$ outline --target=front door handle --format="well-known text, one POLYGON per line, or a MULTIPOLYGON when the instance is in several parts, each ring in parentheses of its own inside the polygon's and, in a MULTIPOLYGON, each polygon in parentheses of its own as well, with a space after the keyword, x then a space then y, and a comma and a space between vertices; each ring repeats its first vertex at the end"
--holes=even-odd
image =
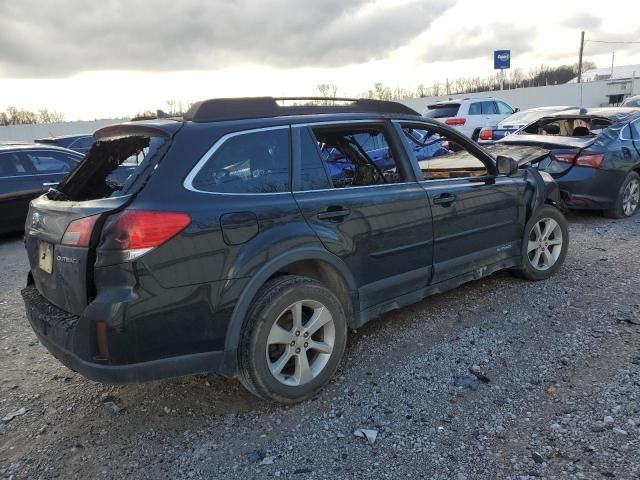
POLYGON ((42 182, 42 187, 45 188, 54 187, 60 184, 58 183, 60 182, 44 182, 43 184, 42 182))
POLYGON ((331 206, 326 209, 319 212, 318 211, 317 218, 321 220, 341 219, 350 215, 350 209, 337 206, 331 206))
POLYGON ((456 194, 444 193, 434 198, 433 201, 434 204, 443 206, 444 207, 448 207, 452 205, 455 201, 456 199, 456 194))

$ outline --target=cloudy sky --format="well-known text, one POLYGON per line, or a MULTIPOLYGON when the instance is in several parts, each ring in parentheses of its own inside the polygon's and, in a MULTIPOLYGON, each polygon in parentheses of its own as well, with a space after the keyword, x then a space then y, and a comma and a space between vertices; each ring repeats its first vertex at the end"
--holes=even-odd
MULTIPOLYGON (((335 83, 343 96, 357 95, 380 81, 392 87, 415 89, 416 85, 465 76, 486 76, 493 73, 492 52, 496 49, 512 50, 512 67, 526 71, 539 64, 556 65, 576 62, 581 30, 585 30, 587 40, 640 41, 640 2, 628 0, 504 2, 459 0, 106 0, 96 3, 79 0, 0 0, 0 110, 12 105, 29 109, 47 108, 61 112, 70 120, 125 116, 149 109, 164 108, 170 99, 188 102, 211 97, 258 95, 311 95, 317 83, 335 83)), ((584 56, 602 68, 611 64, 611 51, 615 51, 616 65, 640 63, 640 44, 607 44, 587 42, 584 56)))

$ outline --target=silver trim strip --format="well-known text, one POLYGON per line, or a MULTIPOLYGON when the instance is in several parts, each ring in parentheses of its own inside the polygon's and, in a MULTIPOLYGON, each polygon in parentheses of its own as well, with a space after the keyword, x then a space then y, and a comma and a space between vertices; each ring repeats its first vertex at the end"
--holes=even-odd
POLYGON ((286 129, 290 128, 290 124, 277 126, 259 128, 227 133, 217 140, 214 144, 201 158, 192 169, 183 182, 183 187, 188 190, 193 192, 218 195, 266 195, 291 194, 291 191, 283 192, 261 193, 238 193, 216 192, 198 190, 193 185, 193 180, 206 163, 221 146, 225 142, 229 139, 238 136, 257 132, 277 130, 286 129))
MULTIPOLYGON (((289 124, 269 127, 265 127, 239 131, 226 134, 216 141, 212 147, 205 153, 188 174, 183 183, 183 187, 188 190, 193 192, 216 195, 238 195, 243 196, 292 194, 291 190, 284 192, 258 193, 246 193, 216 192, 199 190, 193 186, 193 180, 206 163, 221 146, 226 141, 230 138, 241 135, 258 132, 292 128, 325 125, 332 125, 362 123, 384 123, 386 119, 369 119, 367 120, 343 120, 333 121, 329 120, 314 122, 297 124, 289 124)), ((348 188, 366 188, 380 186, 384 185, 373 185, 369 186, 345 187, 348 188)), ((315 191, 335 190, 332 188, 315 191)), ((303 193, 303 191, 297 191, 294 193, 303 193)), ((406 183, 416 183, 414 182, 403 182, 406 183)), ((399 185, 397 183, 389 185, 399 185)))
POLYGON ((312 193, 331 191, 343 191, 355 189, 373 188, 380 187, 386 187, 402 185, 416 185, 420 182, 412 181, 410 182, 403 182, 383 184, 369 185, 355 186, 335 188, 331 188, 310 190, 304 190, 294 191, 293 193, 297 195, 299 194, 312 193))

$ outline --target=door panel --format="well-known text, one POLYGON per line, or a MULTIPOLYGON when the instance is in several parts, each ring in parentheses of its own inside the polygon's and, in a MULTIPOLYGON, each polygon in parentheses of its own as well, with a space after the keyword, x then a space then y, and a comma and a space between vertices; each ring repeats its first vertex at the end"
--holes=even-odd
POLYGON ((323 190, 319 191, 296 192, 294 196, 305 218, 328 250, 341 258, 351 270, 360 289, 362 309, 426 286, 430 276, 432 256, 432 228, 428 200, 425 191, 416 182, 387 185, 323 190))
POLYGON ((420 182, 428 193, 432 208, 434 235, 434 275, 433 282, 437 283, 481 268, 489 264, 520 254, 520 247, 524 208, 521 200, 524 184, 521 178, 497 177, 494 184, 481 181, 465 179, 457 179, 420 182))
POLYGON ((0 230, 3 232, 12 232, 22 230, 27 214, 30 201, 41 193, 41 189, 38 186, 36 177, 32 176, 16 176, 12 177, 0 177, 0 218, 0 230))

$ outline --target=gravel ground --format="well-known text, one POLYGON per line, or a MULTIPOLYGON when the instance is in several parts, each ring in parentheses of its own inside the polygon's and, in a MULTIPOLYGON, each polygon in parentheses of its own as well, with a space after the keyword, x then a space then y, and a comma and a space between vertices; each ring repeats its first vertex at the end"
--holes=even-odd
POLYGON ((316 399, 288 408, 259 401, 244 391, 235 380, 202 376, 115 387, 92 383, 62 366, 39 344, 27 324, 19 292, 25 278, 26 260, 19 237, 0 239, 0 419, 0 478, 310 478, 551 479, 640 478, 640 217, 614 222, 595 214, 570 215, 571 246, 565 265, 552 280, 531 284, 501 273, 392 313, 352 334, 344 361, 334 381, 316 399), (353 435, 358 428, 376 432, 375 441, 353 435))

